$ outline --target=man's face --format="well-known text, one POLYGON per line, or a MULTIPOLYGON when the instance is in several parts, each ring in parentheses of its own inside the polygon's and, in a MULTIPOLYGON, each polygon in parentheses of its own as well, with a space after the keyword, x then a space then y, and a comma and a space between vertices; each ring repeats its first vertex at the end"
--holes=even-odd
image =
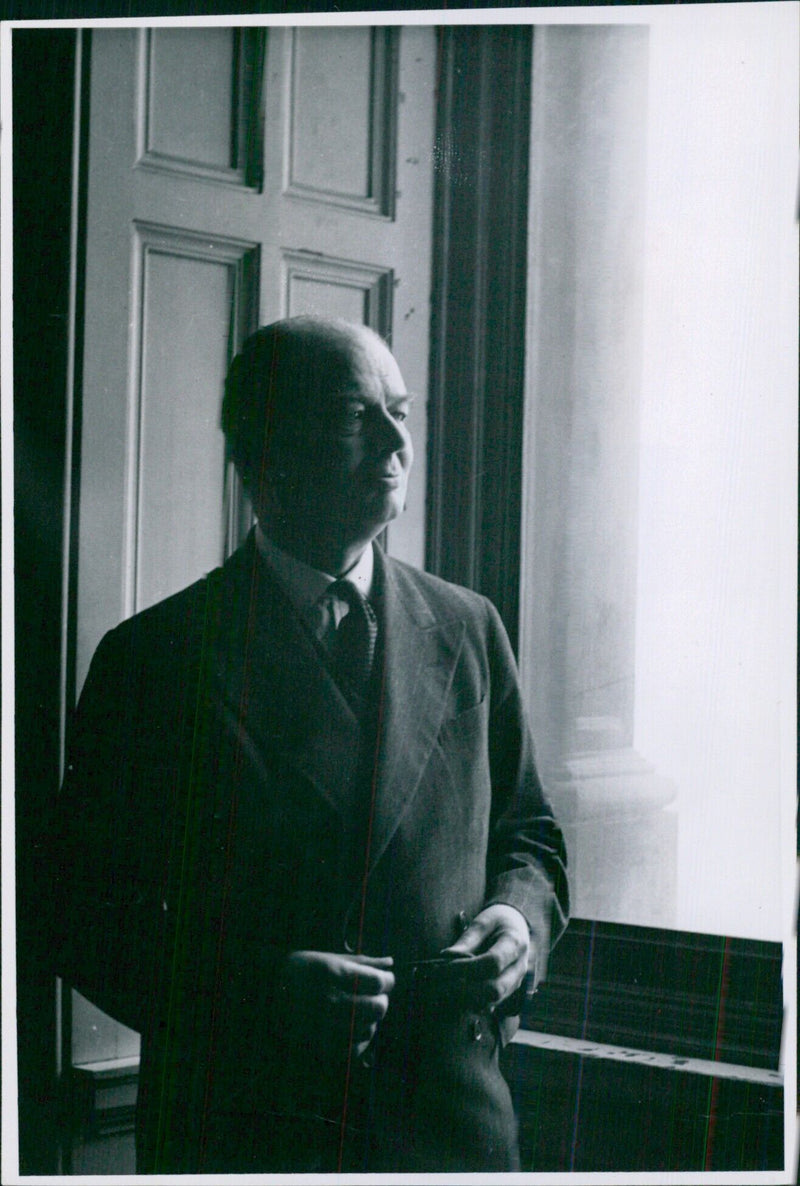
POLYGON ((287 452, 290 481, 277 491, 282 513, 310 535, 350 544, 374 538, 405 506, 408 477, 413 458, 413 447, 406 423, 410 402, 400 370, 392 354, 380 340, 354 328, 351 336, 325 343, 314 392, 309 393, 291 433, 291 444, 287 452))

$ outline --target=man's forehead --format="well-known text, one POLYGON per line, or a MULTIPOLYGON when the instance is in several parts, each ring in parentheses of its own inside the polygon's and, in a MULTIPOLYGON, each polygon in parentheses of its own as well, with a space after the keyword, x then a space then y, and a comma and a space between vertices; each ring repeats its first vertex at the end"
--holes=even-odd
POLYGON ((405 397, 405 384, 398 364, 388 347, 381 339, 371 335, 367 337, 336 341, 330 354, 322 353, 318 358, 319 365, 316 377, 319 396, 347 397, 363 395, 369 397, 405 397))

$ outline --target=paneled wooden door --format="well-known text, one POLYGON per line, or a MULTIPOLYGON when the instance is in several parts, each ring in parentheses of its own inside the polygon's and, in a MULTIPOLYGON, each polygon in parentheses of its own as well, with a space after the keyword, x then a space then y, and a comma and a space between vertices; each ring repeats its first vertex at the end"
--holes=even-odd
MULTIPOLYGON (((368 323, 391 340, 410 389, 419 393, 412 420, 418 455, 414 494, 389 543, 394 552, 419 563, 423 557, 425 393, 427 389, 436 40, 430 28, 117 28, 92 30, 87 138, 84 307, 77 340, 82 336, 79 445, 73 491, 76 531, 67 628, 73 634, 74 688, 79 690, 98 639, 121 619, 182 587, 215 565, 238 543, 246 524, 218 425, 224 372, 243 337, 259 324, 304 311, 331 313, 368 323)), ((71 1048, 63 1052, 66 1066, 136 1055, 139 1039, 73 994, 71 1048)))

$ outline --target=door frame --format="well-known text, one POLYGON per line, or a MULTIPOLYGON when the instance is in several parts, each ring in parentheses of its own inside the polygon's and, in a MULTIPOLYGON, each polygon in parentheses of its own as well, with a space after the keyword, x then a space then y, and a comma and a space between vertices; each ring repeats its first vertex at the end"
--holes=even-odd
POLYGON ((46 859, 48 826, 61 778, 65 694, 69 683, 70 657, 65 638, 64 588, 69 565, 70 485, 75 461, 70 409, 72 391, 80 384, 72 363, 78 356, 73 331, 80 286, 77 216, 81 204, 80 177, 74 170, 83 76, 79 68, 83 32, 73 29, 17 29, 12 32, 14 357, 15 763, 16 935, 19 1161, 21 1174, 51 1174, 67 1171, 60 1155, 59 1055, 67 1023, 47 960, 46 928, 41 923, 52 897, 41 892, 49 873, 46 859))
POLYGON ((522 454, 525 376, 528 191, 533 27, 521 26, 451 26, 440 29, 439 102, 437 117, 437 188, 435 197, 428 480, 427 569, 443 577, 488 595, 499 610, 515 652, 518 640, 521 533, 522 454))

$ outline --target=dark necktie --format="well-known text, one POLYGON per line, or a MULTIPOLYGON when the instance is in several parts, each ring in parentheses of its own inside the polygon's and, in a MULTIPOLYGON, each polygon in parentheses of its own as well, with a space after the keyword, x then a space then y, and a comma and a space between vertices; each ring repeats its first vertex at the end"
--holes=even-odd
POLYGON ((337 629, 331 650, 331 654, 335 678, 345 690, 353 694, 359 703, 363 698, 369 681, 373 663, 378 629, 377 619, 372 607, 351 582, 343 579, 334 582, 326 592, 348 603, 349 611, 342 619, 337 629))

